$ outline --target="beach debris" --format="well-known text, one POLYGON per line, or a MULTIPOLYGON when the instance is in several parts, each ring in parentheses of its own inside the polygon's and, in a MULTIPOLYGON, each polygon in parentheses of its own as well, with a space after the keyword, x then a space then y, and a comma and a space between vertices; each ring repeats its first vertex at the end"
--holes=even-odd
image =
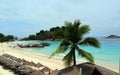
POLYGON ((45 66, 38 62, 39 63, 35 63, 31 61, 32 62, 28 61, 24 60, 26 59, 21 59, 8 54, 2 54, 4 55, 0 56, 0 66, 1 64, 4 68, 12 70, 13 72, 19 75, 47 75, 45 74, 49 75, 52 71, 51 69, 45 66), (36 69, 41 67, 43 67, 43 69, 39 70, 41 69, 37 70, 39 69, 36 69))
POLYGON ((45 75, 43 72, 39 71, 35 71, 30 74, 28 75, 45 75))
POLYGON ((49 68, 47 67, 43 67, 45 68, 41 69, 41 71, 47 74, 49 74, 53 71, 49 68))

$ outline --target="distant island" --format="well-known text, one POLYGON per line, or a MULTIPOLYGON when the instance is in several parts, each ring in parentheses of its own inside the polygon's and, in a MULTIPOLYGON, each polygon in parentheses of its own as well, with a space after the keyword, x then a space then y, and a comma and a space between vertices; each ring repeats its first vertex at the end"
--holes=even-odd
POLYGON ((120 38, 120 36, 116 35, 110 35, 105 38, 120 38))

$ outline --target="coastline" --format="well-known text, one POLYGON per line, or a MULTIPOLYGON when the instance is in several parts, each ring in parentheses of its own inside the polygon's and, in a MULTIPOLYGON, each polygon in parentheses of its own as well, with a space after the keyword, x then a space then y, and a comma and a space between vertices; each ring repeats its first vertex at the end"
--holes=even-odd
MULTIPOLYGON (((64 64, 64 63, 61 59, 55 58, 49 58, 46 56, 44 56, 34 53, 21 50, 21 52, 19 49, 15 48, 11 48, 10 45, 18 43, 16 42, 8 42, 10 43, 4 42, 6 43, 0 43, 0 55, 2 55, 4 53, 12 55, 19 58, 23 58, 28 61, 32 61, 36 63, 40 62, 42 64, 52 69, 53 70, 59 69, 57 70, 59 70, 65 67, 64 64)), ((119 66, 118 68, 117 65, 113 64, 115 65, 111 64, 106 63, 108 62, 100 61, 96 61, 96 65, 97 64, 101 66, 105 67, 116 72, 120 71, 119 70, 119 66)), ((7 75, 15 75, 11 72, 7 72, 9 73, 7 75)), ((79 64, 80 62, 83 63, 84 61, 85 60, 81 61, 78 61, 79 64)), ((2 72, 7 70, 1 69, 0 70, 1 72, 2 70, 2 72)), ((6 75, 6 74, 0 72, 2 74, 2 75, 6 75)), ((27 41, 23 41, 21 42, 25 42, 27 41)))
MULTIPOLYGON (((0 55, 5 54, 9 54, 22 59, 23 58, 28 61, 32 61, 36 63, 38 63, 38 62, 44 65, 45 66, 49 67, 50 69, 54 70, 58 69, 59 70, 63 68, 64 68, 64 64, 63 64, 62 60, 60 60, 56 58, 51 58, 49 59, 48 57, 35 54, 35 53, 28 52, 21 50, 23 51, 18 50, 15 48, 8 47, 13 43, 15 42, 5 43, 7 42, 3 43, 0 43, 0 55)), ((8 72, 8 74, 4 74, 3 72, 5 71, 4 69, 0 69, 1 72, 2 71, 4 71, 1 73, 0 71, 1 75, 2 74, 3 75, 15 75, 11 72, 8 72)))

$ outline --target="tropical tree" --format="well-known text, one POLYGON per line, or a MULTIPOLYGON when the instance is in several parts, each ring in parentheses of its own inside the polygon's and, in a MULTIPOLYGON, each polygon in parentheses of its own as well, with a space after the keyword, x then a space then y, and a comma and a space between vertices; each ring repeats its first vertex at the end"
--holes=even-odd
POLYGON ((50 31, 53 39, 59 39, 63 38, 64 26, 60 27, 56 26, 58 27, 54 27, 50 28, 50 31))
POLYGON ((0 34, 0 42, 4 42, 5 40, 5 35, 1 33, 0 34))
POLYGON ((9 35, 5 36, 5 41, 14 41, 15 40, 13 35, 9 35))
POLYGON ((89 33, 90 29, 88 25, 81 25, 80 21, 79 20, 75 20, 75 21, 74 23, 70 22, 65 22, 65 26, 64 37, 61 43, 55 52, 54 51, 50 57, 54 56, 56 54, 66 52, 68 50, 70 51, 66 54, 67 55, 63 57, 63 61, 65 61, 65 64, 68 66, 72 65, 70 64, 73 63, 73 65, 76 65, 76 52, 78 52, 78 56, 79 55, 85 58, 89 61, 93 63, 94 63, 94 59, 91 53, 88 52, 78 47, 83 46, 92 46, 96 48, 100 48, 100 44, 98 40, 97 39, 93 37, 89 37, 83 38, 84 35, 88 33, 89 33))
POLYGON ((0 42, 13 41, 15 40, 15 37, 12 35, 7 35, 5 36, 4 34, 0 33, 0 42))

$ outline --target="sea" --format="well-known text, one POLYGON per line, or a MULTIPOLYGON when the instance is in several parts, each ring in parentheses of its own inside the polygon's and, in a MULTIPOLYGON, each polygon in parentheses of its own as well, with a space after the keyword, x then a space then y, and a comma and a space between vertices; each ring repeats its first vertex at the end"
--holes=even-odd
MULTIPOLYGON (((89 46, 79 46, 80 48, 92 54, 94 58, 95 61, 103 61, 115 64, 119 64, 120 56, 120 38, 113 38, 115 39, 109 38, 100 37, 96 39, 100 40, 99 41, 101 45, 101 46, 100 48, 96 48, 89 46)), ((30 49, 23 49, 27 51, 36 53, 44 56, 48 56, 48 57, 57 49, 61 42, 62 41, 35 41, 38 42, 45 42, 50 43, 50 46, 47 46, 43 48, 28 48, 30 49)), ((58 54, 53 57, 61 59, 69 52, 69 49, 67 52, 58 54)), ((78 60, 82 60, 85 58, 81 58, 83 57, 77 55, 77 51, 76 54, 77 61, 78 60)), ((32 41, 31 43, 33 43, 32 41)))

